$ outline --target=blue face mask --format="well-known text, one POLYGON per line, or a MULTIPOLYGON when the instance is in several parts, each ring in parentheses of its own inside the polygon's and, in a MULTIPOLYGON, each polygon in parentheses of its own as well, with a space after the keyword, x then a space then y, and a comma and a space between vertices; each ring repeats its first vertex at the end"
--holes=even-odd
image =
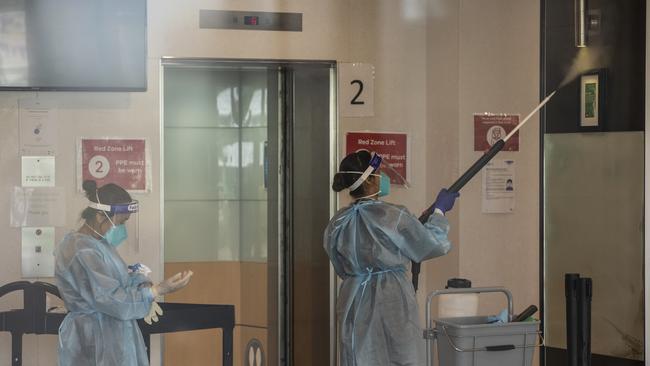
POLYGON ((391 186, 390 177, 384 173, 381 173, 380 180, 379 197, 383 197, 389 195, 391 186))
POLYGON ((126 240, 128 236, 126 228, 124 224, 121 224, 116 226, 114 225, 104 234, 104 238, 112 247, 117 247, 121 244, 126 240))
POLYGON ((112 226, 106 232, 103 237, 112 247, 117 247, 127 239, 127 233, 126 228, 124 224, 116 225, 108 214, 105 211, 104 214, 112 226))

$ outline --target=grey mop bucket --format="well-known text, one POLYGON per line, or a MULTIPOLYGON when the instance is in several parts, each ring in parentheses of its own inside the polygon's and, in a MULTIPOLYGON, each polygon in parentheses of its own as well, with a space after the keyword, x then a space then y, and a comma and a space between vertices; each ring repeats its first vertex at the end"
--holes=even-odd
POLYGON ((427 297, 426 312, 426 321, 427 327, 423 333, 426 340, 426 366, 433 366, 432 350, 433 340, 437 339, 439 366, 531 366, 533 357, 534 348, 544 345, 536 343, 541 338, 538 321, 530 322, 489 323, 487 316, 461 317, 439 319, 433 320, 431 316, 431 304, 435 296, 446 294, 481 293, 501 292, 506 295, 508 302, 508 319, 512 321, 513 313, 512 295, 507 289, 499 287, 485 288, 448 289, 431 292, 427 297))

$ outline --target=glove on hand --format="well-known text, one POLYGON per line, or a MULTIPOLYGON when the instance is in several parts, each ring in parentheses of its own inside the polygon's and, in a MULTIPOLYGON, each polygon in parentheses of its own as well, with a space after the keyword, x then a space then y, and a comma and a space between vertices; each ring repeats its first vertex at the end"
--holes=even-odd
POLYGON ((193 273, 192 271, 185 271, 182 273, 178 273, 175 275, 152 287, 152 291, 155 297, 159 296, 163 296, 167 294, 172 293, 181 289, 188 284, 193 273))
POLYGON ((149 326, 150 325, 154 322, 158 322, 159 318, 157 317, 162 316, 163 312, 159 305, 158 306, 157 302, 153 301, 148 315, 144 318, 145 324, 146 322, 149 326))
POLYGON ((457 192, 450 192, 443 188, 439 193, 432 207, 439 209, 445 213, 449 211, 453 208, 456 198, 458 198, 460 194, 457 192))

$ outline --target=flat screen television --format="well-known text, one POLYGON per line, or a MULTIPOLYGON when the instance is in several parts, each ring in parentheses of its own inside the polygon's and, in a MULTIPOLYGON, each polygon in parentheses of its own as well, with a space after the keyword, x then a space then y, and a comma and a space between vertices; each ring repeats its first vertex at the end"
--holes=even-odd
POLYGON ((146 0, 0 0, 0 90, 87 91, 145 91, 147 86, 146 67, 147 50, 146 31, 146 0))

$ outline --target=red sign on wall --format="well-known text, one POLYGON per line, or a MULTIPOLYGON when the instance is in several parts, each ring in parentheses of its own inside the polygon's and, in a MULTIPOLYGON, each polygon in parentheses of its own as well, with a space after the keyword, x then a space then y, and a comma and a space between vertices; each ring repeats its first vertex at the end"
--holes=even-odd
POLYGON ((148 177, 148 168, 146 144, 146 139, 81 139, 78 160, 78 169, 80 178, 79 187, 84 180, 95 180, 99 186, 109 183, 114 183, 129 191, 144 192, 150 191, 150 183, 148 177))
MULTIPOLYGON (((402 177, 407 178, 407 167, 408 159, 407 155, 408 151, 407 147, 407 134, 403 133, 355 132, 349 132, 346 136, 346 155, 359 150, 364 149, 371 152, 375 152, 382 156, 384 163, 388 164, 399 173, 402 177)), ((403 180, 388 169, 383 171, 389 175, 392 184, 404 184, 403 180)))
MULTIPOLYGON (((507 115, 501 114, 497 115, 487 114, 476 114, 474 117, 474 151, 487 151, 497 141, 506 137, 519 123, 519 115, 507 115)), ((505 144, 503 151, 519 151, 519 132, 516 132, 505 144)))

